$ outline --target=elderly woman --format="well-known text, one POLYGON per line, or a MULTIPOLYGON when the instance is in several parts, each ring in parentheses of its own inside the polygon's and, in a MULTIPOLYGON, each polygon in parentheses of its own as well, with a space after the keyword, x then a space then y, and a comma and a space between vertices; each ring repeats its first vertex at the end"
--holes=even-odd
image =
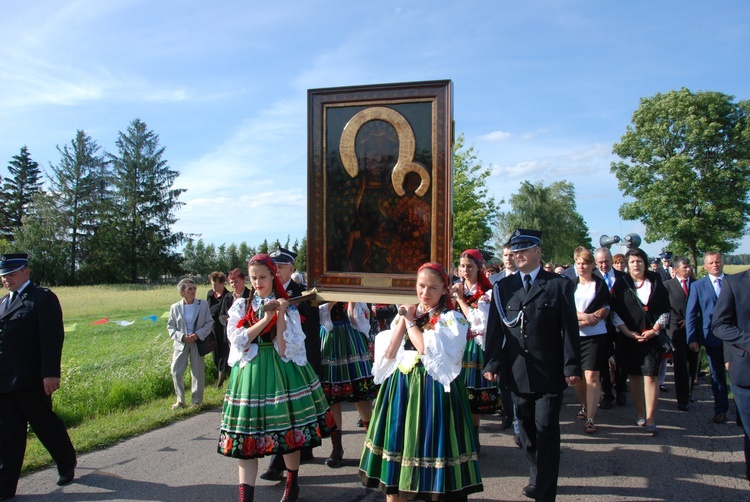
POLYGON ((597 431, 594 422, 601 392, 600 373, 607 365, 609 343, 605 318, 609 315, 610 293, 604 280, 593 274, 595 261, 593 253, 585 247, 578 247, 574 253, 574 262, 577 274, 576 282, 575 299, 579 328, 581 352, 581 364, 585 377, 574 386, 581 404, 581 409, 576 417, 585 421, 585 432, 594 435, 597 431))
POLYGON ((204 340, 211 332, 213 325, 213 319, 210 313, 208 302, 196 299, 196 285, 194 281, 186 278, 181 280, 176 287, 183 299, 171 306, 169 319, 167 325, 169 335, 174 340, 171 373, 177 400, 172 406, 173 410, 185 407, 184 374, 189 360, 191 376, 191 406, 199 406, 203 401, 205 375, 204 358, 200 354, 196 343, 199 339, 204 340))
POLYGON ((632 248, 625 255, 628 274, 620 280, 616 281, 612 291, 613 322, 621 334, 625 366, 630 379, 631 391, 637 413, 636 425, 645 427, 650 436, 656 435, 655 413, 659 395, 658 380, 659 368, 663 351, 658 340, 659 332, 668 326, 670 307, 668 292, 657 274, 647 270, 649 261, 647 255, 640 248, 632 248))

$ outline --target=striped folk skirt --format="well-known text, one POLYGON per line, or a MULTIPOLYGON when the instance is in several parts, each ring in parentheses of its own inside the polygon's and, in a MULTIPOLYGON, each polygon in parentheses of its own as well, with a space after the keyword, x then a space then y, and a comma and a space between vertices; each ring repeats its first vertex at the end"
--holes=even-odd
POLYGON ((371 372, 372 364, 367 339, 364 334, 357 330, 347 321, 334 323, 333 329, 329 332, 321 326, 321 353, 323 369, 323 378, 321 384, 329 404, 344 402, 370 401, 374 398, 377 392, 371 372))
POLYGON ((407 375, 398 370, 382 384, 375 404, 360 463, 359 476, 365 486, 375 488, 388 495, 396 495, 411 500, 460 500, 470 494, 483 490, 476 450, 471 417, 463 383, 457 378, 451 383, 451 392, 446 392, 441 384, 428 375, 421 364, 417 364, 407 375))
POLYGON ((286 454, 303 448, 321 446, 321 438, 329 437, 332 430, 336 428, 334 420, 316 374, 310 365, 300 366, 293 362, 283 362, 272 343, 260 343, 257 356, 242 368, 237 365, 232 369, 223 405, 218 454, 241 459, 250 459, 276 454, 286 454))
POLYGON ((496 412, 501 406, 499 395, 498 383, 489 381, 483 377, 484 359, 483 350, 481 346, 476 342, 476 338, 470 338, 467 342, 463 357, 461 372, 459 378, 464 384, 467 390, 469 403, 472 414, 490 414, 496 412))

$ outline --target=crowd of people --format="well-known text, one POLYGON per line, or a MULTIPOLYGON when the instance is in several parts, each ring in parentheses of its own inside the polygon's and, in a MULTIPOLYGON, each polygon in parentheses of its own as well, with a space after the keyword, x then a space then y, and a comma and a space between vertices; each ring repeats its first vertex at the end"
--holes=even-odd
MULTIPOLYGON (((282 248, 250 258, 246 271, 213 272, 205 301, 197 298, 195 281, 183 278, 176 287, 182 299, 171 306, 167 329, 173 341, 171 372, 177 399, 172 409, 201 405, 205 380, 205 344, 210 341, 219 389, 226 385, 217 450, 220 455, 237 459, 239 500, 254 500, 256 478, 286 482, 282 502, 300 498, 299 466, 314 457, 311 450, 331 438, 331 451, 324 464, 335 470, 343 460, 341 403, 350 402, 356 406, 365 435, 362 450, 348 453, 359 457, 358 475, 363 485, 381 491, 387 500, 463 500, 482 489, 479 430, 482 415, 502 413, 504 429, 513 427, 516 443, 529 460, 529 480, 521 494, 536 500, 555 500, 560 463, 560 417, 565 389, 572 386, 580 403, 576 416, 585 434, 598 434, 604 426, 597 420, 597 410, 626 405, 628 392, 635 411, 634 425, 651 437, 658 434, 656 415, 667 359, 672 359, 678 410, 689 411, 702 346, 707 354, 714 398, 713 423, 725 422, 729 409, 727 374, 731 379, 738 421, 745 429, 745 459, 750 460, 750 380, 748 310, 749 272, 725 277, 720 253, 708 252, 703 259, 706 276, 698 280, 688 258, 665 255, 656 270, 643 250, 635 247, 614 257, 608 248, 573 250, 573 266, 565 269, 543 262, 542 235, 534 230, 518 229, 503 248, 502 264, 487 264, 479 250, 465 249, 451 275, 440 263, 424 263, 416 272, 416 304, 394 305, 336 301, 317 306, 302 296, 307 287, 293 279, 295 254, 282 248), (183 377, 189 364, 192 385, 188 404, 183 377), (270 457, 266 468, 259 476, 259 458, 270 457)), ((13 368, 5 344, 0 352, 1 372, 23 372, 12 387, 0 380, 0 501, 14 496, 24 452, 15 432, 30 422, 57 463, 61 485, 72 481, 77 460, 61 421, 52 413, 50 396, 59 386, 59 352, 63 337, 44 332, 44 341, 54 340, 51 363, 41 356, 38 382, 25 370, 13 368)), ((57 312, 60 306, 52 293, 30 285, 26 255, 5 255, 0 262, 0 277, 11 292, 0 304, 3 341, 16 330, 39 331, 38 310, 57 312)), ((44 320, 63 329, 57 318, 44 320)))

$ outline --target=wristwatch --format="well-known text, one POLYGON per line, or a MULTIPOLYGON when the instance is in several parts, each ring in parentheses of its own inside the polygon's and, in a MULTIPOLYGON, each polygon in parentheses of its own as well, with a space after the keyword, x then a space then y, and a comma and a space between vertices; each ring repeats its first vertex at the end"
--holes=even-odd
POLYGON ((407 329, 409 329, 415 326, 415 323, 413 322, 409 322, 407 325, 407 329))

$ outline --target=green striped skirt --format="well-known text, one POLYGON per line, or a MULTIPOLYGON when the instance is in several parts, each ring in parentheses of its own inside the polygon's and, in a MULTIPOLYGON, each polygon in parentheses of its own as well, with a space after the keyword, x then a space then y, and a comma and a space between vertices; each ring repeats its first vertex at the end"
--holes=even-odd
POLYGON ((470 412, 463 383, 457 378, 451 384, 451 392, 445 392, 443 385, 435 381, 419 363, 407 375, 398 370, 382 384, 375 403, 360 462, 359 476, 365 486, 375 488, 388 495, 396 495, 411 500, 417 499, 438 501, 459 499, 483 490, 470 412))
POLYGON ((336 425, 316 374, 309 364, 300 366, 293 362, 283 362, 272 343, 260 343, 257 356, 242 368, 237 365, 232 369, 223 405, 218 453, 226 456, 243 459, 256 458, 276 454, 286 454, 303 448, 321 446, 321 438, 328 437, 336 425))
POLYGON ((347 321, 335 322, 333 329, 329 332, 321 326, 321 353, 323 368, 322 386, 329 403, 369 401, 375 398, 376 390, 371 371, 372 365, 367 340, 364 334, 357 330, 347 321))

